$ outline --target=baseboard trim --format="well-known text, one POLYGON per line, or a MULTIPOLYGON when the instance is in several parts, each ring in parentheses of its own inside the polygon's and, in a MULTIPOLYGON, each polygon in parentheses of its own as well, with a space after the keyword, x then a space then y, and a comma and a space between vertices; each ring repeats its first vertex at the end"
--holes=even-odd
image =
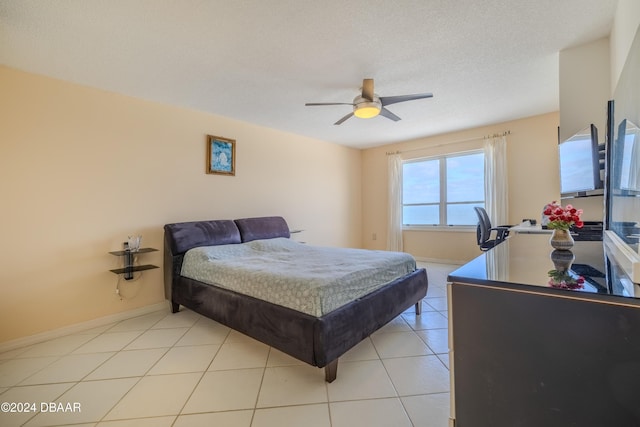
POLYGON ((52 339, 109 324, 158 311, 169 309, 169 302, 166 301, 135 309, 110 315, 87 321, 40 333, 0 343, 0 353, 11 350, 35 344, 52 339))

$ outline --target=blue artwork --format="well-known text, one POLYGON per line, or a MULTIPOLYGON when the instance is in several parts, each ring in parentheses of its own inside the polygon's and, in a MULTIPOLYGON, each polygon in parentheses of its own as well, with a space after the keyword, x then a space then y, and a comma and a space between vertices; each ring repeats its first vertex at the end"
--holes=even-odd
POLYGON ((233 173, 233 155, 232 144, 228 142, 213 140, 211 150, 211 170, 215 172, 220 172, 233 173))

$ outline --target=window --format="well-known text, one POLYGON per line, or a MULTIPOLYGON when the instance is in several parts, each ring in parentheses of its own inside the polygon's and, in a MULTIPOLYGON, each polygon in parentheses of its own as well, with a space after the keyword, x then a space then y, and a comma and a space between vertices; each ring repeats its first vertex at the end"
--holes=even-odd
POLYGON ((402 189, 403 225, 407 226, 416 225, 477 225, 477 217, 473 208, 477 206, 484 207, 484 151, 456 154, 424 159, 403 162, 403 185, 402 189))

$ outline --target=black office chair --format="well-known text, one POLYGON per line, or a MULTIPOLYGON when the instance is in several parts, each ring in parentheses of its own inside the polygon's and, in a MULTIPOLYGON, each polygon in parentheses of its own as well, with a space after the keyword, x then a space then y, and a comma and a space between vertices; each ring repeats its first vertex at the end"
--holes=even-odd
POLYGON ((485 209, 481 207, 474 207, 479 220, 477 227, 477 240, 480 250, 486 251, 503 242, 509 234, 510 226, 504 225, 505 226, 492 227, 491 224, 490 219, 485 209), (495 231, 495 236, 492 240, 492 232, 495 231))

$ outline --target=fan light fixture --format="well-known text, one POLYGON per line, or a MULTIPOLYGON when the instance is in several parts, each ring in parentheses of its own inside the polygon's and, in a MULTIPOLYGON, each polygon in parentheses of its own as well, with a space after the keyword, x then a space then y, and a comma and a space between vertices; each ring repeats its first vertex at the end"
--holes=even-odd
POLYGON ((382 106, 380 101, 378 97, 374 95, 373 102, 361 96, 357 96, 354 100, 353 104, 354 106, 354 115, 359 118, 365 118, 363 119, 372 118, 378 116, 381 110, 382 106))
POLYGON ((339 119, 334 125, 339 125, 354 116, 360 118, 368 119, 380 115, 395 122, 402 119, 397 116, 386 108, 386 106, 402 102, 433 97, 432 93, 425 93, 409 95, 403 95, 380 97, 374 93, 374 84, 373 79, 363 79, 361 95, 355 97, 352 103, 339 102, 323 103, 306 103, 305 106, 352 105, 353 111, 339 119))

